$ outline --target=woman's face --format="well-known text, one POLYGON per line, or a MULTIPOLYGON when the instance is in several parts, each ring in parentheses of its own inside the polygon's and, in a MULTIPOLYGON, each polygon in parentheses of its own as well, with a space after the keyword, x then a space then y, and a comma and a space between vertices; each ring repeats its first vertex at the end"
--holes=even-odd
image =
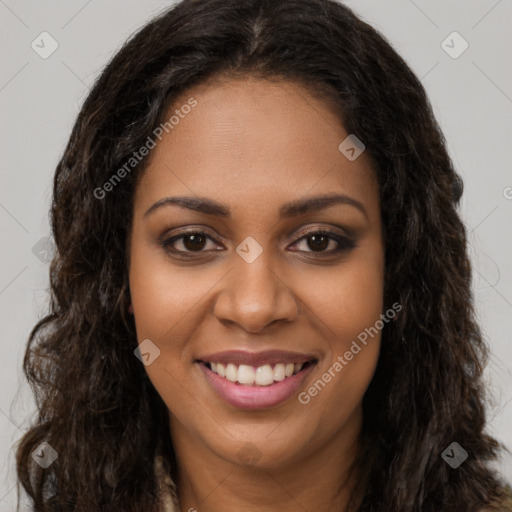
POLYGON ((380 332, 360 343, 366 329, 377 325, 383 311, 384 254, 378 192, 368 155, 338 148, 348 135, 337 116, 323 103, 299 85, 286 82, 273 83, 250 78, 194 87, 178 98, 167 117, 176 116, 151 154, 150 163, 138 186, 134 197, 129 279, 138 340, 149 377, 170 411, 171 432, 176 449, 190 445, 207 457, 218 457, 233 463, 272 467, 299 462, 329 444, 339 446, 355 439, 362 425, 361 401, 373 375, 379 354, 380 332), (340 201, 324 202, 317 198, 337 194, 340 201), (329 234, 308 234, 308 230, 325 231, 329 234), (187 198, 178 203, 167 198, 187 198))

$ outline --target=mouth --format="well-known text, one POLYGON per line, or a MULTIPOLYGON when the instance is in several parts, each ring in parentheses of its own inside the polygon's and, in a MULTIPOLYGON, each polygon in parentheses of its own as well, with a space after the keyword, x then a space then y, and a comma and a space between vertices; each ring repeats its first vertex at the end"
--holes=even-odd
MULTIPOLYGON (((196 361, 210 387, 225 401, 235 407, 245 409, 262 409, 280 405, 297 392, 318 362, 317 358, 301 355, 289 355, 277 357, 278 361, 268 361, 268 354, 262 358, 266 360, 261 362, 261 354, 257 357, 252 357, 252 361, 258 359, 258 365, 247 364, 247 354, 238 352, 238 357, 225 353, 216 357, 217 361, 213 360, 200 359, 196 361), (240 363, 240 359, 245 359, 244 363, 240 363)), ((274 351, 274 360, 277 355, 274 351)))
POLYGON ((317 361, 313 359, 302 363, 281 363, 267 364, 256 367, 243 364, 237 365, 233 363, 224 364, 220 363, 199 361, 203 364, 212 372, 223 378, 235 384, 249 386, 270 386, 276 383, 292 377, 298 374, 317 361))

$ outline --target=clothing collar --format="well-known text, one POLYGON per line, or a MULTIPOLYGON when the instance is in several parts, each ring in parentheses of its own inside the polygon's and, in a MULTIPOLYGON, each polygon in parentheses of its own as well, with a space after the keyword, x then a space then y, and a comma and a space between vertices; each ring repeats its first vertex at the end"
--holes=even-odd
POLYGON ((169 475, 164 471, 163 459, 160 455, 155 458, 155 473, 157 478, 159 493, 161 497, 162 507, 159 512, 180 512, 180 508, 177 493, 176 485, 169 475))

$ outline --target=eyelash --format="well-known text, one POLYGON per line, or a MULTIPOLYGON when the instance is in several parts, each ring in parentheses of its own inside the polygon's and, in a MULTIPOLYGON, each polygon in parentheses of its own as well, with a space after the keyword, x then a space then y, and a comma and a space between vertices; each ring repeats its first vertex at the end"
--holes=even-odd
MULTIPOLYGON (((317 228, 310 228, 303 233, 296 241, 293 245, 313 235, 321 236, 325 236, 338 243, 338 248, 328 251, 324 251, 316 253, 313 251, 297 251, 311 253, 316 258, 330 256, 353 249, 356 245, 354 241, 338 233, 329 230, 317 228)), ((206 232, 198 230, 188 230, 166 239, 161 242, 162 247, 168 252, 187 258, 193 258, 195 254, 200 254, 207 251, 202 250, 196 251, 183 251, 174 249, 169 247, 175 242, 187 236, 194 235, 200 235, 210 240, 216 242, 213 238, 209 236, 206 232)))

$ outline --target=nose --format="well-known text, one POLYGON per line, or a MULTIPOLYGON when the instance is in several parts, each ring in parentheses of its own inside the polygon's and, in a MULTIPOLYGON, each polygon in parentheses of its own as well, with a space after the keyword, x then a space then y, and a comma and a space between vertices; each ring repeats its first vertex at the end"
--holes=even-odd
POLYGON ((234 266, 221 282, 222 288, 218 294, 214 307, 214 314, 218 320, 224 323, 234 323, 251 333, 257 333, 263 330, 270 324, 279 320, 291 322, 298 316, 298 303, 294 293, 287 283, 271 267, 269 258, 265 257, 265 251, 252 263, 245 262, 241 257, 235 256, 234 266))

